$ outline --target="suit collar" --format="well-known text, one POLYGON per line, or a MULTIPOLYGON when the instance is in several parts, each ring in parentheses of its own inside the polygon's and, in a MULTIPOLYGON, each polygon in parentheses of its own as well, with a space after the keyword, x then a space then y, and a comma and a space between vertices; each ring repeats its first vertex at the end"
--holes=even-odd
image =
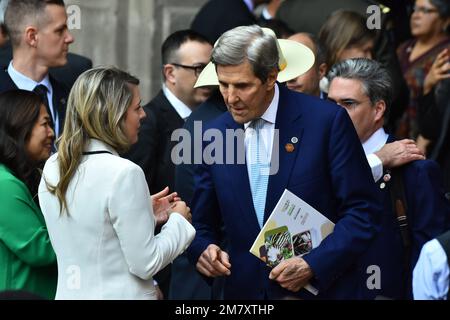
POLYGON ((286 188, 290 179, 290 175, 293 167, 300 152, 303 133, 302 112, 305 107, 303 103, 302 95, 295 93, 280 85, 280 99, 275 128, 279 135, 278 144, 275 136, 272 157, 272 174, 269 178, 266 203, 265 216, 265 221, 274 208, 279 199, 286 188), (278 160, 276 157, 278 154, 278 160))
POLYGON ((180 117, 180 118, 184 120, 189 117, 192 112, 192 110, 184 103, 177 97, 173 94, 167 86, 163 84, 163 86, 162 90, 166 98, 177 113, 180 117))
POLYGON ((8 67, 8 73, 13 81, 15 83, 18 88, 28 91, 33 91, 36 86, 41 84, 45 86, 48 90, 48 94, 51 96, 53 92, 53 89, 48 73, 41 82, 37 82, 16 70, 13 65, 12 61, 11 61, 8 67))
POLYGON ((383 128, 384 127, 381 127, 370 136, 368 140, 363 143, 363 148, 365 152, 366 155, 374 153, 380 150, 386 143, 388 139, 388 136, 383 128))
POLYGON ((177 112, 165 95, 162 89, 161 89, 158 94, 149 104, 150 108, 156 108, 162 112, 167 113, 161 118, 163 119, 157 119, 168 123, 181 123, 181 126, 182 125, 184 121, 177 112))

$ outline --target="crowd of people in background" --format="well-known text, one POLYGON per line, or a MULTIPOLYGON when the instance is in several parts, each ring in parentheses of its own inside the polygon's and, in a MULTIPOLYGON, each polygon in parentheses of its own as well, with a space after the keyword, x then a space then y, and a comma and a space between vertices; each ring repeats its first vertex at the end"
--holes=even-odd
MULTIPOLYGON (((75 40, 68 28, 64 0, 0 0, 0 299, 165 299, 178 300, 255 299, 448 299, 450 291, 450 0, 371 1, 367 0, 208 0, 192 18, 191 28, 172 32, 161 46, 162 86, 150 102, 140 101, 139 79, 113 66, 94 66, 89 58, 67 52, 75 40), (285 188, 301 198, 336 224, 333 232, 308 254, 287 259, 272 269, 248 252, 285 188), (226 137, 226 130, 244 131, 241 148, 245 151, 245 164, 219 163, 195 159, 194 144, 182 163, 174 160, 174 132, 182 128, 195 137, 200 122, 204 131, 212 128, 226 137), (376 265, 381 270, 379 286, 367 287, 368 267, 376 265), (369 5, 378 9, 380 28, 368 28, 369 5), (277 156, 277 173, 268 174, 277 156), (314 294, 304 288, 310 284, 319 291, 314 294)), ((237 152, 224 145, 220 151, 227 159, 235 157, 237 152)), ((209 150, 215 141, 203 141, 202 150, 209 150)))

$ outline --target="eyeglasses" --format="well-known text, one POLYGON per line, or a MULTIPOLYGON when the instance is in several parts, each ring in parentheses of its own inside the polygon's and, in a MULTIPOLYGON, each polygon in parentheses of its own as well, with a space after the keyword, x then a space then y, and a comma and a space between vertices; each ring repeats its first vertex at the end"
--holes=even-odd
POLYGON ((347 99, 336 101, 330 98, 327 100, 329 100, 343 107, 348 110, 354 109, 355 107, 368 101, 371 101, 369 100, 359 101, 352 99, 347 99))
POLYGON ((206 66, 206 64, 202 64, 190 66, 176 63, 170 63, 173 65, 177 67, 179 67, 187 69, 193 70, 196 77, 198 77, 203 70, 206 66))
POLYGON ((438 10, 434 8, 431 8, 416 6, 413 7, 413 12, 415 12, 423 14, 428 14, 438 12, 438 10))

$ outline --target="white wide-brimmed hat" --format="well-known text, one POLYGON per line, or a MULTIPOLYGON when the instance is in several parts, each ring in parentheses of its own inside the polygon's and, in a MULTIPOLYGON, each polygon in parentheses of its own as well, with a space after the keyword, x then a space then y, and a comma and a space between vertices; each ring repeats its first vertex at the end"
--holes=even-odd
MULTIPOLYGON (((308 71, 313 65, 315 60, 314 53, 306 46, 295 41, 283 39, 277 39, 277 44, 279 55, 279 67, 280 71, 277 78, 278 82, 285 82, 294 79, 308 71)), ((203 70, 199 76, 194 87, 212 86, 219 85, 215 66, 211 61, 203 70)), ((274 32, 270 29, 266 28, 262 28, 264 32, 276 38, 274 32)))

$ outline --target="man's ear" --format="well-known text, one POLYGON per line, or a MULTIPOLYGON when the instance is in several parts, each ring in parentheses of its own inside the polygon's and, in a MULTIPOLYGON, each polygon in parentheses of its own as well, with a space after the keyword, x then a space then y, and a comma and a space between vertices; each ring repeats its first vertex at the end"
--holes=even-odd
POLYGON ((30 46, 32 47, 36 47, 37 45, 38 39, 37 35, 38 31, 36 27, 32 26, 28 26, 25 30, 25 35, 24 33, 25 39, 25 43, 30 46))
POLYGON ((325 63, 321 63, 323 64, 320 64, 318 69, 319 75, 319 80, 323 80, 322 79, 326 74, 328 67, 327 69, 327 64, 325 63))
POLYGON ((386 104, 384 100, 379 100, 379 101, 375 103, 375 119, 374 119, 376 122, 381 121, 383 122, 383 118, 385 114, 386 110, 386 104))
POLYGON ((171 64, 167 64, 163 66, 163 75, 164 73, 165 80, 172 84, 175 84, 176 80, 176 78, 174 74, 175 67, 171 64))
POLYGON ((277 80, 278 75, 278 71, 276 69, 272 69, 269 73, 267 79, 268 89, 269 91, 273 89, 277 80))

